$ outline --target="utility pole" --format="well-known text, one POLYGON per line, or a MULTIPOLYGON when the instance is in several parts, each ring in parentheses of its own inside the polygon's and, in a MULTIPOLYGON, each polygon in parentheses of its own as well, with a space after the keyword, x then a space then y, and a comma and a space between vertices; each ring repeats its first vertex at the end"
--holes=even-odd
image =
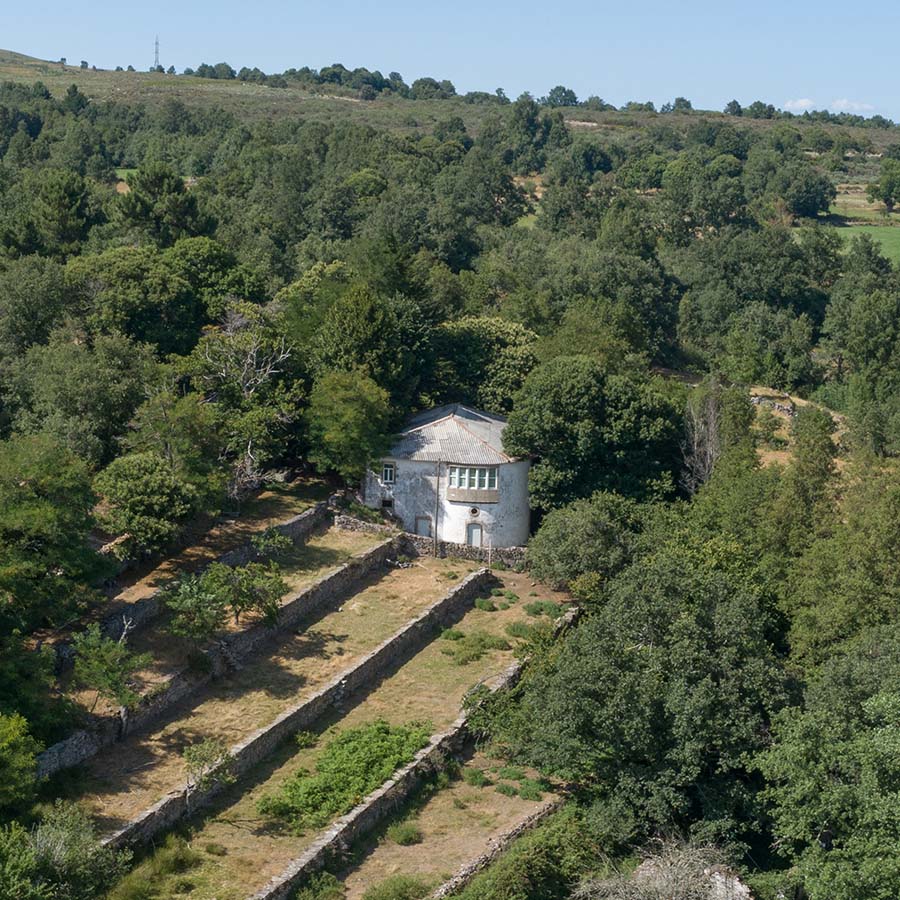
POLYGON ((155 42, 155 47, 154 66, 153 70, 158 71, 160 65, 159 56, 159 40, 158 35, 156 35, 155 42))

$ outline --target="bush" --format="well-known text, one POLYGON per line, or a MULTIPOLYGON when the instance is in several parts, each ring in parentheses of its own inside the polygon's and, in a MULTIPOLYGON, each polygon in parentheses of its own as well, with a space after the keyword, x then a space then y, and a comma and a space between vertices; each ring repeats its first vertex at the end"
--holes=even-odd
POLYGON ((0 713, 0 771, 4 777, 0 781, 0 813, 13 809, 29 801, 33 795, 36 783, 35 778, 35 755, 41 748, 37 741, 29 734, 28 724, 25 718, 18 714, 6 715, 0 713))
POLYGON ((477 609, 488 612, 494 612, 497 608, 492 600, 488 598, 475 598, 474 604, 477 609))
POLYGON ((498 771, 498 777, 504 779, 514 781, 522 781, 527 778, 525 771, 519 767, 511 766, 503 766, 498 771))
POLYGON ((318 736, 312 732, 306 731, 300 731, 295 736, 295 740, 296 746, 300 749, 306 749, 314 747, 318 742, 318 736))
POLYGON ((287 536, 274 527, 269 527, 262 532, 251 537, 250 542, 257 553, 262 557, 268 559, 276 559, 286 556, 294 549, 294 542, 287 536))
POLYGON ((528 640, 534 635, 534 627, 521 620, 507 624, 505 631, 510 637, 524 640, 528 640))
POLYGON ((411 761, 417 751, 427 743, 430 735, 430 726, 418 723, 402 726, 392 726, 381 719, 366 725, 343 731, 327 745, 317 760, 314 772, 301 771, 283 785, 278 794, 262 798, 259 805, 260 813, 283 820, 299 833, 308 828, 322 827, 334 818, 343 814, 386 781, 400 767, 411 761))
POLYGON ((342 900, 345 896, 345 889, 335 876, 328 872, 312 875, 305 887, 295 894, 294 900, 342 900))
POLYGON ((464 768, 462 775, 463 779, 468 785, 479 788, 484 787, 490 783, 484 771, 480 768, 464 768))
POLYGON ((441 653, 450 656, 457 665, 465 665, 480 659, 490 650, 509 650, 509 644, 504 638, 492 635, 482 631, 473 631, 454 641, 450 646, 442 648, 441 653))
POLYGON ((220 857, 227 855, 227 851, 224 845, 214 842, 210 842, 205 845, 204 849, 207 854, 220 857))
POLYGON ((518 787, 507 782, 501 782, 496 785, 496 790, 497 792, 506 796, 518 796, 519 791, 518 787))
POLYGON ((448 628, 442 632, 441 636, 442 640, 455 641, 461 640, 464 636, 464 632, 458 629, 448 628))
POLYGON ((420 843, 422 839, 422 833, 417 824, 409 820, 393 823, 388 829, 386 833, 389 840, 401 846, 406 846, 420 843))
POLYGON ((554 619, 558 618, 563 614, 564 610, 556 602, 545 600, 531 602, 523 607, 529 616, 536 617, 546 615, 554 619))
POLYGON ((545 788, 543 782, 533 779, 525 778, 520 782, 519 789, 519 795, 523 800, 534 801, 540 801, 542 798, 542 792, 545 788))
POLYGON ((363 895, 363 900, 420 900, 425 897, 429 889, 428 884, 416 877, 403 875, 393 875, 379 884, 368 888, 363 895))

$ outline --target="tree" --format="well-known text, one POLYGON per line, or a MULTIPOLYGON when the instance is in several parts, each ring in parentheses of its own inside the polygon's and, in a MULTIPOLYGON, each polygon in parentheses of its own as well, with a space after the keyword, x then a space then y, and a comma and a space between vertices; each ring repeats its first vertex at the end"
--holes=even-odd
POLYGON ((26 830, 15 821, 7 825, 0 825, 0 900, 55 900, 57 895, 54 886, 43 881, 40 875, 37 857, 26 830))
POLYGON ((99 518, 102 525, 114 534, 123 536, 127 539, 122 545, 122 553, 143 555, 162 549, 178 535, 188 517, 197 509, 197 492, 165 459, 151 452, 137 452, 118 457, 95 478, 94 488, 103 501, 103 508, 99 518))
POLYGON ((462 402, 493 412, 506 413, 512 408, 513 398, 536 363, 535 346, 537 335, 520 325, 497 317, 468 316, 442 323, 434 330, 431 340, 435 360, 433 370, 423 390, 434 403, 462 402))
POLYGON ((900 199, 900 160, 890 158, 882 159, 880 176, 877 181, 869 184, 867 188, 869 202, 879 201, 883 203, 888 214, 892 212, 895 205, 900 199))
POLYGON ((649 384, 618 375, 606 375, 600 363, 586 356, 560 357, 536 368, 527 378, 510 414, 503 438, 505 451, 514 456, 531 456, 537 459, 530 472, 530 488, 533 505, 548 510, 604 489, 638 497, 671 491, 677 456, 678 417, 671 402, 649 384))
POLYGON ((229 767, 232 760, 228 750, 224 743, 217 739, 206 739, 200 742, 186 747, 183 754, 186 774, 186 803, 189 809, 193 793, 197 791, 206 791, 215 784, 228 784, 234 782, 235 776, 230 772, 229 767))
POLYGON ((568 505, 549 512, 528 546, 528 565, 534 577, 558 589, 565 589, 584 576, 595 575, 602 581, 608 580, 630 563, 635 549, 635 538, 643 526, 644 512, 635 501, 612 493, 600 492, 587 499, 577 500, 568 505))
POLYGON ((127 176, 128 192, 118 195, 116 213, 122 224, 144 239, 161 247, 171 246, 181 237, 204 234, 209 231, 212 223, 199 210, 197 199, 186 187, 181 177, 166 164, 151 161, 127 176))
POLYGON ((215 409, 223 444, 222 454, 231 468, 227 494, 236 500, 259 485, 265 465, 274 457, 284 452, 288 426, 299 418, 299 404, 302 394, 302 383, 297 379, 295 353, 285 337, 273 312, 247 303, 234 303, 228 309, 220 325, 207 328, 190 357, 179 363, 185 373, 190 375, 193 385, 215 409))
POLYGON ((563 644, 536 660, 512 698, 498 698, 488 703, 488 724, 494 740, 517 760, 538 766, 545 772, 577 783, 591 803, 587 816, 589 825, 604 845, 628 843, 652 833, 685 831, 699 841, 734 847, 752 838, 757 808, 757 789, 748 769, 748 753, 765 747, 769 719, 785 699, 783 675, 769 641, 758 589, 747 575, 739 544, 717 538, 708 541, 687 536, 672 539, 622 572, 608 584, 591 617, 565 638, 563 644))
POLYGON ((201 576, 203 589, 211 593, 230 608, 235 624, 239 624, 241 616, 254 611, 270 626, 276 623, 281 600, 287 591, 287 586, 281 576, 280 566, 271 561, 267 563, 249 563, 243 566, 234 567, 219 563, 212 563, 201 576))
POLYGON ((63 277, 63 268, 54 261, 34 255, 8 261, 0 275, 0 360, 19 356, 32 345, 46 342, 52 330, 61 323, 66 314, 72 312, 71 298, 67 295, 63 277))
POLYGON ((104 636, 98 623, 90 624, 87 629, 73 637, 73 645, 75 652, 74 677, 78 684, 97 693, 90 711, 92 712, 101 697, 122 707, 129 708, 139 702, 140 696, 132 686, 132 676, 151 662, 152 654, 134 654, 127 647, 128 622, 118 641, 104 636))
POLYGON ((774 832, 779 848, 794 865, 809 900, 888 900, 900 892, 900 828, 894 803, 900 784, 896 761, 900 746, 900 699, 895 689, 900 671, 900 639, 896 626, 870 630, 827 661, 806 688, 803 705, 786 710, 775 718, 773 747, 759 755, 758 764, 768 783, 766 795, 774 822, 774 832))
POLYGON ((28 629, 43 621, 60 623, 93 595, 87 587, 102 570, 100 559, 88 544, 94 500, 88 468, 84 462, 46 435, 21 436, 0 444, 0 599, 0 626, 7 635, 14 629, 28 629))
MULTIPOLYGON (((42 747, 29 732, 28 723, 24 717, 15 713, 8 715, 0 713, 0 812, 7 813, 21 809, 33 796, 36 785, 36 755, 42 747)), ((3 871, 0 865, 0 876, 3 871)))
POLYGON ((388 393, 359 371, 343 372, 336 371, 326 374, 317 381, 311 393, 306 418, 311 445, 310 460, 322 470, 335 470, 346 480, 359 481, 371 463, 386 453, 390 445, 389 423, 392 419, 388 393))
POLYGON ((574 91, 561 85, 558 85, 550 90, 547 96, 541 100, 542 105, 554 107, 574 107, 578 105, 578 100, 574 91))
POLYGON ((91 340, 80 331, 61 329, 54 332, 46 344, 32 346, 12 368, 7 398, 13 408, 13 423, 18 432, 26 434, 41 432, 51 435, 73 452, 93 465, 100 465, 110 460, 116 452, 118 440, 144 395, 144 386, 156 366, 149 348, 135 343, 121 334, 97 335, 91 340))
POLYGON ((743 113, 743 109, 740 103, 736 100, 730 100, 723 111, 727 115, 737 117, 741 116, 743 113))
POLYGON ((220 592, 213 590, 208 579, 204 579, 203 575, 188 575, 182 577, 175 586, 165 591, 164 601, 172 616, 169 627, 173 634, 189 639, 196 645, 200 645, 221 630, 225 624, 227 613, 227 598, 220 592))

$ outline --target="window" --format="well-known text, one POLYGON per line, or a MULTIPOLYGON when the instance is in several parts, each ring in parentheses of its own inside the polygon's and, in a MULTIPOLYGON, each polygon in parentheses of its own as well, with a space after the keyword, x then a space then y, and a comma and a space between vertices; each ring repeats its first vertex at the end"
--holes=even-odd
POLYGON ((496 491, 498 486, 498 472, 497 467, 473 467, 449 466, 449 487, 467 490, 496 491))
POLYGON ((393 498, 386 497, 382 499, 382 508, 388 510, 392 510, 394 507, 394 502, 393 498))
POLYGON ((382 482, 385 484, 395 484, 395 467, 393 463, 384 463, 382 470, 382 482))

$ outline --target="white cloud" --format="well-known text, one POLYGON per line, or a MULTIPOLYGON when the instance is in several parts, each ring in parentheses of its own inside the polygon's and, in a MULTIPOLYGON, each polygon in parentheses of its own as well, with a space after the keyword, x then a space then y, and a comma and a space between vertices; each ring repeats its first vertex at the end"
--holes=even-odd
POLYGON ((790 99, 784 103, 784 109, 789 111, 800 112, 814 108, 815 104, 813 100, 809 98, 790 99))
POLYGON ((872 104, 842 98, 831 101, 830 108, 834 110, 852 112, 865 112, 872 111, 876 108, 872 104))

